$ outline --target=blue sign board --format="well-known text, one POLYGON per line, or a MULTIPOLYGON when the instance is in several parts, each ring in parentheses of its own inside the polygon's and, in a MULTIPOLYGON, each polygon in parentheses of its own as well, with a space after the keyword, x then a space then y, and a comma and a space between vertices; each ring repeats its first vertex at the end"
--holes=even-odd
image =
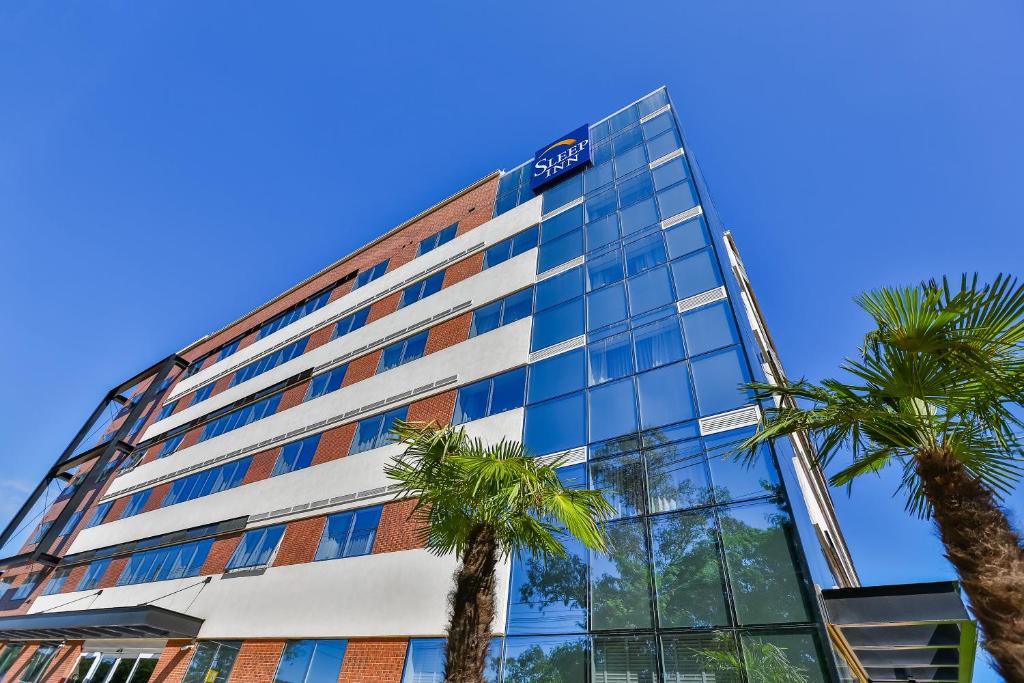
POLYGON ((562 178, 589 163, 591 158, 591 149, 589 134, 589 125, 584 125, 537 151, 532 165, 531 188, 535 191, 548 184, 562 178))

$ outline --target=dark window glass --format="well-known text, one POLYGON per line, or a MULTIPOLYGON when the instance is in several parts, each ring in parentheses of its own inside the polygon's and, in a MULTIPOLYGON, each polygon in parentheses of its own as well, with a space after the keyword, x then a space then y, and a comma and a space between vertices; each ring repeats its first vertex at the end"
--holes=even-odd
POLYGON ((538 273, 542 273, 550 269, 579 257, 583 252, 582 230, 576 230, 564 236, 545 244, 541 245, 538 254, 538 273))
POLYGON ((525 415, 524 440, 527 447, 533 454, 542 455, 583 445, 586 440, 584 396, 581 392, 527 407, 525 415))
POLYGON ((369 311, 369 306, 362 309, 345 317, 338 321, 331 339, 337 339, 364 326, 367 320, 369 311))
POLYGON ((723 412, 743 406, 751 400, 751 392, 742 387, 750 381, 741 352, 737 346, 733 348, 700 357, 691 361, 695 391, 701 415, 709 415, 723 412))
POLYGON ((717 633, 664 636, 662 640, 664 679, 666 683, 677 683, 707 681, 717 683, 741 683, 740 672, 724 670, 715 663, 712 657, 703 656, 703 653, 721 652, 738 658, 734 637, 726 633, 717 633))
POLYGON ((519 368, 461 388, 458 393, 453 418, 453 424, 458 424, 522 407, 526 372, 526 368, 519 368))
POLYGON ((162 407, 156 419, 158 421, 165 419, 171 415, 174 411, 177 405, 178 401, 172 401, 162 407))
POLYGON ((225 490, 236 487, 242 483, 251 463, 252 457, 250 456, 223 465, 205 470, 174 481, 161 504, 164 507, 206 496, 225 490))
POLYGON ((705 506, 713 503, 703 451, 700 440, 696 439, 684 442, 664 445, 645 451, 649 492, 649 503, 651 512, 656 513, 705 506))
POLYGON ((274 414, 280 401, 281 392, 274 395, 255 402, 213 420, 205 424, 199 441, 204 441, 249 424, 274 414))
POLYGON ((719 287, 722 283, 717 266, 710 250, 705 250, 683 258, 673 261, 671 265, 675 282, 677 298, 681 300, 694 295, 719 287))
POLYGON ((240 649, 242 641, 202 641, 196 645, 193 657, 181 683, 227 683, 240 649))
POLYGON ((511 250, 511 258, 526 252, 538 246, 538 236, 539 232, 537 224, 521 232, 510 239, 512 247, 511 250))
POLYGON ((0 680, 4 675, 8 671, 24 650, 25 645, 16 643, 9 643, 5 645, 0 653, 0 680))
POLYGON ((118 586, 190 577, 198 575, 213 543, 213 538, 135 553, 130 556, 128 563, 117 581, 118 586))
POLYGON ((502 325, 509 324, 532 314, 533 304, 533 289, 526 289, 475 310, 473 316, 470 333, 471 337, 488 332, 502 325))
POLYGON ((60 537, 66 536, 73 532, 85 512, 80 510, 73 513, 59 533, 60 537))
POLYGON ((303 302, 292 307, 263 324, 258 331, 257 339, 261 339, 316 311, 328 303, 331 291, 325 291, 303 302))
POLYGON ((506 638, 503 678, 504 683, 539 683, 543 681, 574 683, 586 680, 587 654, 587 639, 583 637, 549 637, 512 637, 506 638))
POLYGON ((636 355, 638 370, 642 371, 669 364, 682 359, 685 354, 678 320, 675 316, 639 328, 634 331, 634 347, 636 355))
POLYGON ((579 266, 549 278, 537 283, 535 304, 538 311, 543 310, 577 297, 583 294, 583 268, 579 266))
POLYGON ((655 576, 658 598, 658 608, 661 624, 666 627, 704 627, 729 624, 722 569, 713 513, 700 511, 667 515, 652 518, 651 532, 653 544, 655 576))
POLYGON ((605 496, 614 509, 614 517, 631 517, 644 514, 645 510, 645 471, 640 453, 632 453, 606 458, 590 464, 591 487, 604 491, 605 496))
POLYGON ((157 455, 157 459, 165 457, 176 451, 183 440, 186 432, 182 432, 168 439, 161 444, 161 448, 157 455))
POLYGON ((405 420, 407 416, 408 406, 403 406, 383 414, 374 416, 360 421, 349 451, 350 455, 386 445, 391 442, 391 430, 396 420, 405 420))
POLYGON ((377 372, 378 374, 422 357, 427 342, 428 330, 391 345, 383 350, 377 372))
POLYGON ((357 289, 380 277, 386 273, 389 262, 389 258, 359 273, 356 278, 353 289, 357 289))
POLYGON ((624 434, 638 431, 635 389, 632 377, 592 388, 589 393, 589 410, 590 442, 601 441, 624 434))
POLYGON ((458 226, 457 222, 422 240, 419 244, 417 252, 417 256, 421 256, 452 240, 455 236, 458 226))
POLYGON ((316 434, 304 439, 286 444, 282 449, 271 474, 272 477, 308 467, 311 463, 320 442, 321 434, 316 434))
POLYGON ((60 592, 65 584, 70 573, 70 568, 60 568, 55 571, 43 589, 40 595, 51 595, 60 592))
POLYGON ((687 369, 685 363, 677 363, 643 373, 638 376, 639 398, 642 427, 646 429, 683 421, 696 417, 687 369))
POLYGON ((540 402, 560 395, 577 391, 585 387, 584 349, 580 348, 539 361, 530 365, 530 380, 528 398, 530 403, 540 402))
POLYGON ((648 551, 643 520, 608 523, 606 530, 609 554, 591 553, 591 598, 592 628, 596 630, 638 628, 646 628, 652 625, 652 598, 648 560, 648 551))
POLYGON ((271 370, 283 364, 304 353, 309 337, 305 337, 244 366, 236 371, 232 380, 231 387, 239 384, 271 370))
POLYGON ((314 376, 310 382, 304 401, 308 401, 337 390, 341 387, 347 371, 347 364, 345 364, 314 376))
POLYGON ((589 366, 589 384, 593 385, 628 375, 633 372, 633 363, 630 351, 630 334, 626 332, 588 344, 589 366))
POLYGON ((630 309, 633 315, 637 315, 671 303, 674 301, 667 267, 663 266, 642 273, 631 278, 627 281, 628 287, 630 309))
POLYGON ((574 300, 535 314, 532 336, 531 351, 539 350, 560 342, 580 336, 584 333, 584 303, 583 298, 574 300))
POLYGON ((276 550, 285 530, 284 524, 257 529, 246 532, 239 543, 226 566, 228 570, 268 566, 272 556, 276 550))
POLYGON ((807 621, 809 617, 801 589, 801 583, 791 548, 794 531, 790 515, 778 504, 767 502, 734 506, 720 511, 721 531, 737 614, 741 624, 751 624, 807 621))
POLYGON ((576 174, 551 186, 544 191, 542 203, 543 205, 542 211, 546 214, 582 196, 583 192, 583 178, 582 174, 576 174))
POLYGON ((241 336, 222 347, 218 354, 217 360, 218 362, 232 355, 237 351, 241 340, 241 336))
POLYGON ((313 560, 318 561, 371 554, 381 514, 382 506, 343 512, 329 517, 313 560))
POLYGON ((110 557, 105 559, 97 560, 90 563, 76 590, 81 591, 94 589, 98 586, 111 562, 110 557))
POLYGON ((721 301, 683 314, 682 319, 683 329, 685 333, 690 354, 695 356, 727 346, 737 344, 739 339, 732 313, 727 302, 721 301))
POLYGON ((472 337, 497 329, 500 325, 503 300, 499 300, 475 310, 472 319, 470 335, 472 337))
POLYGON ((741 633, 740 637, 748 672, 767 670, 767 662, 774 661, 778 652, 782 652, 789 664, 801 674, 801 680, 811 683, 824 683, 831 678, 824 673, 815 638, 811 633, 784 632, 786 633, 741 633))
POLYGON ((620 282, 587 294, 588 330, 594 330, 625 319, 627 315, 626 297, 624 284, 620 282))
POLYGON ((562 541, 566 549, 565 556, 542 557, 525 551, 514 556, 512 564, 509 611, 507 623, 508 633, 564 633, 581 632, 586 629, 587 615, 587 551, 580 541, 567 535, 562 541))
POLYGON ((32 655, 20 676, 19 683, 38 683, 52 660, 56 654, 58 649, 56 645, 40 644, 32 655))
POLYGON ((41 572, 34 572, 29 574, 15 590, 11 599, 15 601, 24 600, 30 596, 37 586, 41 578, 41 572))
POLYGON ((445 272, 441 271, 426 278, 403 289, 398 308, 402 308, 406 306, 419 301, 429 296, 438 292, 442 288, 445 272))
POLYGON ((460 424, 485 417, 487 413, 487 407, 490 389, 490 383, 487 379, 459 389, 453 416, 453 424, 460 424))

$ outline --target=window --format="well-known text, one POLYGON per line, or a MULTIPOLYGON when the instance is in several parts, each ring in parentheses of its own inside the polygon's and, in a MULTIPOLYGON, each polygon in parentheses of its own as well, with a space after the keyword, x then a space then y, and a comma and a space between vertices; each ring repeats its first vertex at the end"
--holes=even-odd
POLYGON ((328 290, 314 296, 292 307, 261 325, 256 338, 261 339, 316 311, 328 303, 332 291, 328 290))
POLYGON ((575 174, 551 186, 543 192, 543 205, 542 212, 546 214, 582 196, 583 192, 583 178, 582 174, 575 174))
POLYGON ((110 502, 105 502, 96 506, 88 519, 85 528, 90 528, 102 524, 111 507, 112 503, 110 502))
POLYGON ((533 289, 526 289, 474 310, 470 333, 470 337, 480 335, 529 316, 533 313, 533 289))
POLYGON ((417 257, 425 254, 450 241, 455 237, 458 225, 456 222, 436 233, 420 241, 417 252, 417 257))
POLYGON ((365 307, 339 320, 332 335, 332 340, 339 338, 364 326, 367 320, 370 308, 365 307))
POLYGON ((204 641, 197 644, 191 661, 181 683, 226 683, 229 678, 243 641, 204 641))
POLYGON ((460 388, 457 397, 454 411, 453 424, 460 424, 517 408, 522 407, 526 372, 526 368, 521 368, 460 388))
POLYGON ((710 250, 704 250, 673 261, 671 265, 675 282, 676 295, 679 300, 722 286, 722 282, 717 265, 710 250))
POLYGON ((628 378, 605 384, 589 390, 588 410, 589 442, 595 442, 637 431, 637 419, 636 396, 633 379, 628 378))
POLYGON ((591 609, 592 628, 596 630, 649 628, 653 621, 651 610, 651 587, 646 559, 648 555, 644 523, 641 519, 607 524, 608 554, 592 553, 590 565, 592 602, 591 609))
POLYGON ((586 442, 585 404, 584 395, 580 392, 546 402, 528 406, 525 413, 524 442, 532 454, 541 455, 557 452, 582 445, 586 442))
POLYGON ((740 407, 750 401, 751 392, 743 387, 750 380, 744 360, 738 346, 700 357, 691 361, 694 385, 698 405, 702 415, 711 415, 740 407))
POLYGON ((90 590, 98 587, 105 573, 111 562, 110 557, 105 559, 97 560, 89 564, 87 569, 76 589, 79 591, 90 590))
POLYGON ((738 343, 738 335, 732 313, 726 301, 722 301, 694 310, 688 311, 682 315, 682 324, 690 354, 694 356, 738 343))
POLYGON ((178 402, 179 401, 175 400, 163 406, 157 416, 156 421, 162 420, 168 417, 173 413, 177 406, 178 402))
POLYGON ((218 362, 234 354, 238 350, 242 337, 240 336, 222 347, 218 354, 217 361, 218 362))
POLYGON ((723 672, 714 663, 712 659, 701 654, 715 651, 737 655, 737 650, 733 636, 720 632, 713 632, 708 634, 676 635, 662 637, 662 644, 664 675, 664 683, 682 683, 690 681, 714 681, 718 683, 739 683, 741 679, 739 672, 723 672))
POLYGON ((577 267, 541 281, 536 285, 536 297, 535 302, 536 310, 540 311, 581 296, 583 292, 583 267, 577 267))
POLYGON ((202 497, 239 486, 244 479, 252 460, 250 456, 179 479, 173 482, 169 491, 162 502, 161 507, 165 507, 202 497))
MULTIPOLYGON (((444 679, 445 645, 446 641, 442 638, 411 638, 409 643, 402 683, 443 683, 444 679)), ((495 636, 490 642, 483 678, 484 683, 498 683, 501 660, 501 638, 495 636)))
POLYGON ((9 643, 5 645, 0 653, 0 681, 4 676, 24 650, 25 645, 18 643, 9 643))
POLYGON ((39 572, 33 572, 26 576, 25 580, 17 587, 12 597, 12 600, 17 601, 27 599, 35 589, 39 582, 41 577, 39 572))
POLYGON ((539 361, 530 365, 530 378, 528 398, 530 403, 535 403, 582 389, 585 385, 584 349, 580 348, 539 361))
POLYGON ((357 289, 377 279, 386 273, 389 262, 388 258, 379 263, 359 273, 356 278, 353 290, 357 289))
POLYGON ((578 636, 533 636, 529 637, 506 637, 504 671, 542 671, 544 678, 536 680, 561 681, 587 681, 587 638, 578 636))
POLYGON ((679 443, 663 445, 646 451, 644 455, 647 469, 649 510, 654 513, 705 506, 713 503, 703 450, 698 438, 679 443))
POLYGON ((740 638, 747 661, 748 671, 757 665, 752 662, 763 660, 764 655, 760 655, 766 646, 773 646, 783 653, 788 662, 802 672, 802 678, 809 683, 824 683, 832 678, 825 675, 819 656, 819 649, 816 645, 816 639, 812 633, 790 632, 779 633, 741 633, 740 638))
POLYGON ((674 316, 636 329, 633 334, 633 342, 638 371, 643 371, 670 364, 682 359, 685 354, 682 336, 680 331, 678 319, 674 316))
POLYGON ((770 453, 766 447, 761 447, 755 458, 736 458, 741 442, 755 433, 752 427, 709 436, 704 439, 712 479, 716 497, 719 503, 728 503, 752 498, 779 495, 779 475, 772 460, 770 453))
MULTIPOLYGON (((657 675, 657 647, 653 637, 645 636, 636 637, 595 638, 593 646, 592 680, 596 683, 644 682, 662 681, 657 675)), ((694 682, 703 681, 725 683, 720 679, 709 678, 705 679, 680 679, 679 683, 689 680, 694 682)), ((676 683, 666 678, 663 683, 676 683)))
POLYGON ((38 544, 52 525, 52 521, 48 521, 40 524, 28 541, 29 544, 38 544))
POLYGON ((382 505, 369 508, 344 512, 329 516, 313 560, 318 561, 371 554, 382 510, 382 505))
POLYGON ((308 401, 337 390, 341 387, 347 371, 347 364, 343 364, 328 371, 314 376, 311 381, 305 397, 303 401, 308 401))
POLYGON ((56 570, 42 591, 41 595, 49 595, 61 592, 61 591, 70 573, 70 568, 61 568, 56 570))
POLYGON ((380 447, 386 445, 391 442, 391 430, 396 420, 405 420, 407 416, 408 406, 404 406, 385 413, 361 420, 359 423, 349 451, 350 455, 380 447))
POLYGON ((127 565, 117 581, 118 586, 190 577, 198 575, 213 543, 213 538, 131 554, 127 565))
POLYGON ((661 266, 632 277, 627 280, 630 310, 634 316, 673 303, 675 299, 673 294, 667 267, 661 266))
POLYGON ((563 341, 571 339, 584 334, 584 304, 583 297, 535 314, 532 334, 531 351, 543 349, 563 341))
POLYGON ((632 374, 633 370, 633 361, 630 349, 630 335, 628 331, 599 340, 591 342, 587 347, 588 357, 588 384, 593 385, 632 374))
POLYGON ((152 489, 148 489, 136 493, 131 496, 121 516, 122 520, 141 513, 149 498, 152 493, 152 489))
POLYGON ((713 515, 707 510, 652 518, 651 531, 660 623, 667 627, 692 627, 703 628, 716 625, 727 625, 729 621, 723 573, 721 566, 719 546, 713 515))
POLYGON ((194 392, 189 406, 192 406, 204 401, 210 397, 215 386, 215 382, 211 382, 201 387, 194 392))
POLYGON ((697 417, 690 389, 689 374, 684 363, 677 363, 643 373, 637 376, 642 427, 646 429, 688 420, 697 417))
POLYGON ((246 568, 263 567, 268 566, 285 530, 285 524, 257 529, 246 532, 239 543, 226 566, 226 570, 232 570, 246 568))
POLYGON ((583 255, 583 230, 578 229, 559 238, 541 245, 539 249, 537 272, 542 273, 583 255))
POLYGON ((245 365, 236 371, 230 386, 235 386, 271 370, 283 364, 304 353, 310 337, 304 337, 260 358, 253 362, 245 365))
POLYGON ((204 441, 249 424, 274 414, 280 401, 281 394, 277 393, 271 396, 255 402, 210 421, 204 425, 199 441, 204 441))
POLYGON ((45 671, 56 654, 58 649, 57 645, 49 644, 40 644, 31 657, 19 679, 20 683, 38 683, 45 671))
POLYGON ((538 233, 538 226, 535 225, 521 232, 514 236, 496 244, 489 248, 485 252, 482 270, 492 267, 532 249, 537 247, 538 233))
POLYGON ((384 348, 377 370, 377 374, 384 372, 403 364, 422 357, 427 343, 428 331, 424 331, 384 348))
POLYGON ((171 437, 162 443, 160 450, 157 455, 157 459, 162 458, 176 451, 183 440, 186 432, 183 432, 171 437))
POLYGON ((587 294, 587 301, 588 331, 592 331, 623 320, 628 316, 627 310, 625 288, 623 283, 617 283, 587 294))
POLYGON ((283 448, 275 464, 271 477, 302 469, 310 465, 320 442, 321 434, 316 434, 304 439, 286 444, 283 448))
POLYGON ((347 647, 347 640, 295 640, 287 642, 272 683, 337 683, 347 647))
POLYGON ((398 308, 402 308, 406 306, 419 301, 439 291, 442 287, 445 271, 441 271, 426 278, 403 289, 398 308))
POLYGON ((84 511, 80 510, 73 513, 64 526, 58 535, 62 537, 68 535, 73 532, 83 517, 84 511))

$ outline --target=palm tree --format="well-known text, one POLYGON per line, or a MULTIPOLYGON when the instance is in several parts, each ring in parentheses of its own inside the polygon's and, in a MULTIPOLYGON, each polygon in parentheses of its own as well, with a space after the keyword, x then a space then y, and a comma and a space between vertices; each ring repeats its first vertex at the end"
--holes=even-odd
POLYGON ((406 451, 385 468, 386 474, 402 486, 397 495, 419 499, 413 514, 422 520, 425 547, 437 555, 457 554, 460 561, 451 598, 451 611, 446 650, 445 679, 447 683, 482 683, 495 607, 496 562, 522 550, 550 558, 566 555, 561 539, 568 532, 588 547, 600 551, 607 549, 602 524, 612 513, 612 507, 599 491, 567 488, 560 482, 556 469, 560 463, 543 464, 529 455, 521 443, 505 440, 490 446, 468 437, 463 429, 430 424, 399 422, 392 428, 398 442, 406 444, 406 451))
POLYGON ((907 511, 935 520, 948 558, 956 569, 985 637, 985 645, 1007 681, 1024 681, 1024 548, 999 503, 1018 483, 1022 470, 1021 407, 1024 396, 1024 287, 1015 279, 999 276, 990 284, 979 284, 978 276, 965 276, 957 283, 929 281, 917 287, 885 288, 861 295, 856 301, 873 319, 876 328, 868 333, 856 359, 847 359, 840 368, 849 376, 848 380, 828 379, 816 384, 806 382, 752 385, 764 400, 774 395, 780 400, 758 433, 743 445, 747 450, 766 440, 806 430, 819 438, 818 463, 826 467, 844 447, 850 447, 853 462, 830 478, 834 485, 849 485, 857 478, 895 464, 903 468, 901 489, 908 493, 907 511))

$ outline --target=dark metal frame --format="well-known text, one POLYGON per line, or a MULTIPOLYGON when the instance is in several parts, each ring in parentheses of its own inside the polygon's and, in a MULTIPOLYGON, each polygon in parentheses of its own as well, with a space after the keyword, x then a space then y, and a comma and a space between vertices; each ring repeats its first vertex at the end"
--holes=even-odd
POLYGON ((57 459, 0 535, 0 547, 4 546, 18 530, 19 526, 47 489, 50 483, 56 479, 65 479, 69 470, 89 461, 96 461, 42 537, 31 551, 0 560, 0 568, 35 562, 54 566, 60 559, 49 553, 65 525, 100 478, 107 464, 119 451, 130 452, 133 448, 127 441, 130 431, 152 401, 165 389, 161 386, 175 368, 187 368, 188 362, 177 354, 173 354, 112 388, 103 398, 66 448, 57 459), (113 401, 127 406, 130 402, 122 393, 148 378, 152 379, 141 397, 136 401, 119 428, 104 442, 81 453, 75 453, 108 405, 113 401))

